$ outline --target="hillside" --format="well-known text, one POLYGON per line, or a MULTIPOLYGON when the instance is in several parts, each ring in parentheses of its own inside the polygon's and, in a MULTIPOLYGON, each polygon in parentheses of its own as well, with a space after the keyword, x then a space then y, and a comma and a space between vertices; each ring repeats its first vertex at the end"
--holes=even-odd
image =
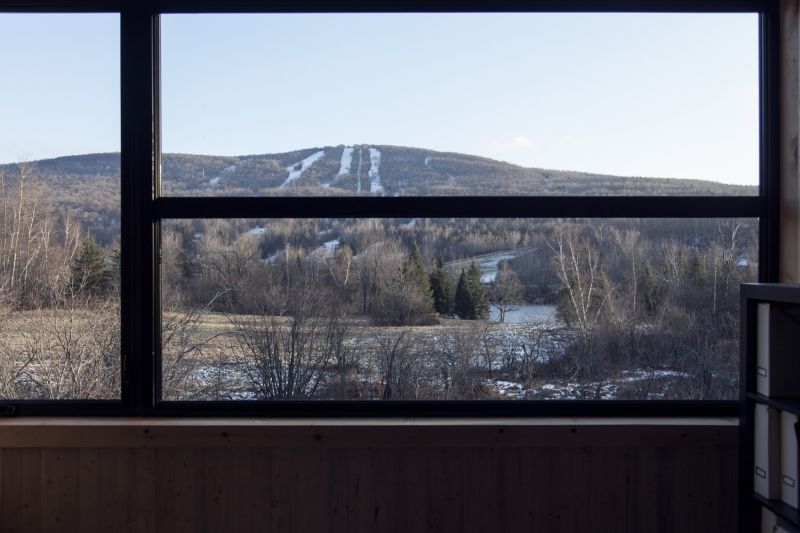
MULTIPOLYGON (((164 154, 162 169, 164 194, 193 196, 320 195, 450 196, 463 195, 746 195, 757 193, 755 187, 735 186, 700 180, 625 177, 569 171, 522 167, 482 157, 407 147, 362 145, 347 147, 346 146, 311 148, 285 153, 237 156, 215 156, 180 154, 164 154)), ((56 209, 64 209, 82 222, 102 240, 107 240, 118 229, 119 153, 68 156, 28 163, 37 179, 50 190, 56 209)), ((18 174, 17 165, 1 165, 0 170, 9 180, 18 174)))

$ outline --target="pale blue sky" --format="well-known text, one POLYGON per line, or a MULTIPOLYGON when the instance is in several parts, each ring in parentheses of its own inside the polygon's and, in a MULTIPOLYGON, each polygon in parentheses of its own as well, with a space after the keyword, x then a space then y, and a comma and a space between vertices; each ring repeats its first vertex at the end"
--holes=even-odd
MULTIPOLYGON (((536 14, 430 15, 363 15, 175 15, 162 18, 163 144, 164 151, 226 155, 278 152, 315 146, 362 143, 403 145, 481 155, 528 166, 620 174, 712 179, 732 183, 757 184, 758 144, 757 15, 536 14)), ((0 162, 119 149, 118 17, 111 15, 5 15, 0 16, 0 69, 3 73, 0 103, 0 162)))

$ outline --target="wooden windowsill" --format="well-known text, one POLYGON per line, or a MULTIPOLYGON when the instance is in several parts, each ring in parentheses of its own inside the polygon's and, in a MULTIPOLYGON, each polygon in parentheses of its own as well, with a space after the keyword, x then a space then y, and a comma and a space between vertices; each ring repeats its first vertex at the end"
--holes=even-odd
POLYGON ((120 447, 124 448, 201 447, 321 447, 325 448, 370 447, 538 447, 568 446, 677 447, 725 444, 735 444, 739 420, 733 417, 673 418, 452 418, 324 418, 314 419, 292 418, 89 418, 27 417, 0 419, 0 448, 40 447, 47 448, 120 447))

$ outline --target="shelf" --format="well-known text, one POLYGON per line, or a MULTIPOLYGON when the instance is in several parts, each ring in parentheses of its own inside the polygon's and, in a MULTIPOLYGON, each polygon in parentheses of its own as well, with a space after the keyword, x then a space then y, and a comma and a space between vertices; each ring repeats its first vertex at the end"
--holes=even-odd
POLYGON ((794 304, 800 305, 800 284, 752 284, 746 283, 741 285, 741 295, 749 299, 760 300, 771 303, 794 304))
MULTIPOLYGON (((740 432, 739 491, 741 503, 739 533, 750 533, 760 530, 760 507, 771 511, 785 523, 785 527, 793 531, 800 531, 800 510, 777 499, 767 499, 754 491, 755 443, 754 434, 755 415, 753 405, 765 405, 800 417, 800 381, 795 379, 800 371, 797 347, 800 340, 800 284, 754 283, 741 285, 741 333, 740 346, 742 383, 746 392, 741 400, 740 432), (771 377, 773 381, 778 378, 776 387, 772 390, 782 395, 768 396, 757 392, 758 377, 756 371, 758 363, 758 349, 769 346, 769 365, 774 373, 771 377), (769 314, 762 315, 761 303, 770 304, 769 314), (759 335, 759 330, 767 318, 768 329, 759 335)), ((762 461, 768 460, 772 469, 777 458, 771 456, 767 459, 760 455, 762 461)), ((777 453, 761 449, 760 453, 777 453)))
POLYGON ((748 399, 759 403, 771 406, 783 411, 787 411, 800 416, 800 398, 781 398, 769 397, 759 393, 751 393, 746 394, 748 399))
POLYGON ((768 508, 779 517, 788 522, 795 528, 800 528, 800 510, 797 509, 787 504, 780 500, 773 500, 767 499, 755 492, 751 491, 751 496, 763 506, 768 508))

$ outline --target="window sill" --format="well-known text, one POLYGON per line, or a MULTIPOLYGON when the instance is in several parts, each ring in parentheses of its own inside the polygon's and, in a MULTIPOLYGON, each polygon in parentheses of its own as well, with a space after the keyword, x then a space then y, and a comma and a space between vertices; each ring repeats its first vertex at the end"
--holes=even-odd
POLYGON ((141 448, 292 447, 344 448, 393 447, 561 447, 584 446, 637 447, 691 447, 717 445, 736 445, 738 419, 733 417, 669 418, 460 418, 396 418, 289 419, 281 418, 69 418, 27 417, 0 420, 0 448, 89 448, 102 447, 141 448))

